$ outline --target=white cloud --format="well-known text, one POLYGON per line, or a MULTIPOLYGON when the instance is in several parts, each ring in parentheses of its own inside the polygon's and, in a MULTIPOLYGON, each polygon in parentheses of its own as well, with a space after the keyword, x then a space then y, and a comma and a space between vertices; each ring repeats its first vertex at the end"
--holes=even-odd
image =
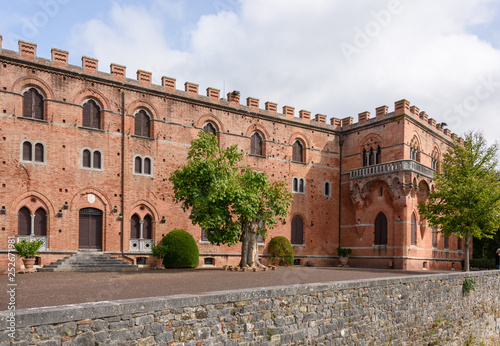
MULTIPOLYGON (((490 25, 497 15, 491 1, 472 0, 414 1, 343 1, 315 0, 306 2, 297 0, 242 0, 239 8, 230 0, 227 6, 216 5, 223 9, 216 14, 202 16, 187 37, 188 45, 181 51, 169 37, 177 35, 162 20, 162 15, 144 7, 115 4, 107 20, 91 20, 73 31, 74 44, 109 65, 110 61, 127 65, 130 77, 139 68, 153 71, 155 82, 164 74, 177 78, 179 89, 186 80, 200 84, 200 91, 209 86, 227 90, 241 90, 243 99, 249 96, 260 98, 262 106, 268 100, 296 107, 296 111, 303 109, 338 117, 353 116, 364 110, 374 111, 375 107, 406 98, 438 120, 447 122, 453 132, 461 133, 470 128, 483 129, 489 141, 495 138, 495 127, 500 126, 500 118, 496 114, 500 101, 500 89, 495 82, 500 80, 500 51, 475 34, 475 28, 490 25), (343 49, 346 45, 356 48, 348 57, 343 49), (475 96, 478 89, 486 90, 479 98, 475 96), (490 86, 482 86, 488 78, 490 86)), ((175 14, 181 16, 185 14, 187 3, 176 2, 175 14)), ((498 37, 498 33, 492 33, 490 37, 498 37)))

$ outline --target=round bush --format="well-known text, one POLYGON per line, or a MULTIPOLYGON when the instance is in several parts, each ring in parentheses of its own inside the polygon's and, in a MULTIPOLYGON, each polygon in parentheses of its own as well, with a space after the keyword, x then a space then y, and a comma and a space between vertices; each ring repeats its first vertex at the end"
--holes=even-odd
POLYGON ((269 244, 269 253, 271 254, 271 258, 278 263, 278 265, 284 266, 293 265, 294 261, 294 254, 293 249, 289 240, 285 237, 281 236, 277 236, 272 238, 269 244))
POLYGON ((195 240, 189 233, 181 229, 175 229, 164 236, 161 242, 161 245, 166 247, 166 252, 163 259, 163 265, 167 268, 193 268, 198 266, 199 262, 199 251, 195 240))

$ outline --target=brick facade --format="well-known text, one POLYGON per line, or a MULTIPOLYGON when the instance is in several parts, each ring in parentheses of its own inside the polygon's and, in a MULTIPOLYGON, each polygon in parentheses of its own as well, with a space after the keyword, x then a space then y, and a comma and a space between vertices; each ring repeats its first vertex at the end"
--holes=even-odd
POLYGON ((37 222, 36 211, 41 209, 46 215, 46 247, 39 259, 39 264, 46 264, 81 249, 82 211, 99 211, 101 249, 132 261, 141 256, 153 260, 148 253, 148 242, 131 240, 132 219, 135 214, 145 234, 151 229, 151 242, 160 240, 163 235, 176 228, 187 229, 199 243, 200 256, 213 258, 216 265, 238 263, 239 247, 214 246, 203 241, 200 228, 191 224, 187 214, 172 202, 172 187, 167 177, 185 162, 190 142, 207 123, 212 123, 222 148, 235 144, 245 153, 244 162, 257 170, 267 172, 271 180, 285 180, 292 191, 294 178, 304 179, 304 190, 296 193, 286 222, 278 224, 259 249, 266 255, 268 239, 279 234, 291 238, 292 218, 300 216, 303 223, 303 243, 293 247, 301 265, 311 261, 318 265, 337 265, 336 247, 353 247, 352 265, 419 269, 428 268, 458 268, 463 254, 453 236, 448 240, 446 249, 441 234, 433 239, 432 231, 418 215, 416 205, 426 198, 426 192, 432 185, 432 173, 453 135, 406 100, 397 101, 393 113, 385 106, 377 108, 376 117, 370 118, 370 112, 361 113, 357 124, 351 117, 340 120, 333 117, 328 125, 324 114, 318 114, 312 118, 310 112, 285 106, 280 114, 275 102, 265 102, 265 109, 259 108, 259 99, 249 97, 242 106, 239 92, 233 92, 221 99, 219 90, 209 87, 205 96, 198 94, 198 85, 187 81, 184 90, 176 90, 176 79, 163 76, 161 85, 151 84, 151 72, 137 70, 137 80, 125 78, 126 67, 111 63, 110 73, 100 72, 97 59, 82 57, 82 67, 68 65, 68 52, 53 49, 51 60, 36 57, 36 44, 19 41, 19 53, 0 48, 0 210, 0 267, 5 269, 7 238, 18 234, 21 222, 37 222), (43 119, 23 116, 26 111, 26 92, 34 88, 43 99, 43 119), (387 244, 374 245, 375 220, 381 211, 387 219, 387 244), (263 140, 263 155, 251 155, 251 135, 257 131, 263 140), (98 106, 97 119, 84 121, 83 114, 90 99, 98 106), (293 145, 298 139, 303 147, 302 162, 293 161, 293 145), (417 233, 416 240, 411 242, 411 213, 415 213, 417 233), (329 193, 325 195, 325 183, 329 184, 329 193), (366 158, 371 151, 372 162, 366 158))

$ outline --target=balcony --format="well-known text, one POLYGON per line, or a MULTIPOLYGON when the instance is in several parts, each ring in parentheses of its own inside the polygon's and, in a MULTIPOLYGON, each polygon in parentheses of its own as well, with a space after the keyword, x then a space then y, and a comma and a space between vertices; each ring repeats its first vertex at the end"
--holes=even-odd
POLYGON ((152 239, 130 239, 130 252, 132 252, 151 253, 151 249, 154 244, 154 240, 152 239))
POLYGON ((29 236, 31 235, 25 236, 18 236, 20 235, 16 236, 17 240, 17 242, 22 242, 20 241, 25 240, 28 242, 35 240, 41 240, 43 244, 42 245, 40 249, 41 251, 46 250, 48 250, 48 237, 46 236, 29 236))
POLYGON ((432 169, 416 161, 412 160, 400 160, 391 162, 368 166, 356 169, 350 170, 350 179, 355 179, 374 176, 402 172, 411 172, 419 174, 432 179, 435 171, 432 169))

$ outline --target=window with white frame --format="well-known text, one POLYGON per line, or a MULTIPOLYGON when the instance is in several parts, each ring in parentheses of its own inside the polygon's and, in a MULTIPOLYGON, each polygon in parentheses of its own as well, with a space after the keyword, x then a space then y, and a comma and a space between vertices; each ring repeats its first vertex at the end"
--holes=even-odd
POLYGON ((292 192, 295 193, 305 193, 305 182, 304 178, 296 177, 293 178, 292 187, 292 192))
POLYGON ((46 159, 46 154, 45 147, 44 143, 38 141, 34 142, 28 140, 24 140, 21 145, 21 161, 24 162, 41 163, 45 163, 46 159))
POLYGON ((153 176, 153 163, 152 158, 151 158, 147 156, 144 157, 140 155, 136 155, 134 156, 133 165, 133 170, 134 174, 139 175, 153 176))
POLYGON ((83 148, 81 152, 81 167, 86 169, 90 169, 101 170, 102 168, 102 152, 98 149, 83 148))

